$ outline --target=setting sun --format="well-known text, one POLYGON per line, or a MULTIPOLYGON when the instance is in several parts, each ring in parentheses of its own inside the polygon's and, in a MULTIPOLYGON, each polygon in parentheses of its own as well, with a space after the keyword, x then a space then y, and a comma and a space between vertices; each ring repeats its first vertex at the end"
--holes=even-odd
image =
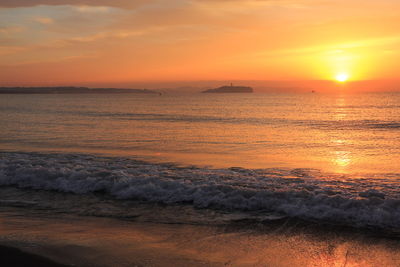
POLYGON ((339 74, 335 77, 338 82, 345 82, 349 79, 349 75, 345 73, 341 73, 339 74))

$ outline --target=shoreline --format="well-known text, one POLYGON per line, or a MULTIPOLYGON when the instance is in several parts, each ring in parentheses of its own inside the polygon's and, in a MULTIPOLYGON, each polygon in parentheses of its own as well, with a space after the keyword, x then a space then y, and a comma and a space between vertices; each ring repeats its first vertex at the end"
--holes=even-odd
POLYGON ((251 224, 245 221, 241 221, 219 226, 179 224, 162 224, 95 217, 60 214, 32 215, 18 208, 11 211, 0 213, 0 245, 17 248, 28 254, 25 258, 33 254, 46 258, 55 263, 59 262, 65 265, 48 265, 52 266, 218 266, 342 266, 346 263, 350 266, 400 266, 400 240, 396 238, 388 238, 360 232, 354 232, 349 229, 332 228, 328 229, 293 221, 276 221, 267 225, 251 224))

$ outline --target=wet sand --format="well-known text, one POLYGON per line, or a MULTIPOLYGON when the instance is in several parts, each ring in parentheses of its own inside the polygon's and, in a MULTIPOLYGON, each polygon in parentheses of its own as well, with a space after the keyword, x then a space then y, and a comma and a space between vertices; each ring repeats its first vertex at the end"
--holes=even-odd
POLYGON ((2 266, 13 267, 18 267, 22 266, 27 267, 33 266, 50 267, 66 267, 66 265, 60 264, 43 257, 33 254, 21 251, 22 250, 12 247, 0 246, 0 257, 2 266))
POLYGON ((2 212, 0 216, 0 245, 17 248, 28 254, 24 254, 26 261, 44 260, 41 258, 32 258, 31 253, 58 263, 74 266, 273 266, 364 266, 400 266, 400 239, 378 236, 347 230, 323 230, 312 227, 305 227, 282 221, 278 221, 269 226, 252 225, 247 222, 239 222, 227 225, 219 226, 176 224, 162 224, 117 220, 117 219, 63 215, 47 217, 27 215, 20 212, 2 212))

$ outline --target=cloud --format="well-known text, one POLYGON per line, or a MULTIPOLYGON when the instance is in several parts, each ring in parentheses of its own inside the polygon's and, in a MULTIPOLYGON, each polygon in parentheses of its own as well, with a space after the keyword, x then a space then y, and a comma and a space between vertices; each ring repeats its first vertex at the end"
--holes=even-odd
POLYGON ((76 7, 77 11, 81 13, 88 13, 86 14, 95 13, 109 13, 111 9, 109 7, 103 6, 98 6, 92 7, 94 6, 89 6, 83 5, 85 6, 80 6, 76 7))
POLYGON ((139 36, 143 35, 147 32, 145 31, 134 31, 114 30, 116 31, 102 32, 96 33, 96 34, 78 37, 68 38, 70 39, 60 40, 55 43, 59 45, 62 44, 64 45, 71 44, 86 43, 93 42, 101 40, 110 39, 123 39, 131 37, 139 36))
POLYGON ((25 29, 22 27, 16 26, 12 26, 10 27, 0 27, 0 35, 9 35, 15 33, 21 32, 25 29))
POLYGON ((51 18, 45 17, 38 17, 34 18, 34 21, 38 22, 38 23, 47 25, 48 24, 53 24, 54 22, 55 21, 51 18))
POLYGON ((300 8, 311 3, 321 2, 317 0, 0 0, 0 8, 6 8, 29 7, 44 5, 56 6, 63 5, 86 6, 104 6, 124 8, 135 8, 141 6, 154 4, 166 6, 174 5, 174 3, 201 4, 207 5, 212 4, 222 6, 227 4, 231 4, 235 5, 239 8, 244 5, 249 6, 249 5, 256 6, 276 6, 296 8, 300 8))
POLYGON ((49 5, 54 6, 65 5, 88 6, 105 6, 125 8, 133 8, 153 1, 139 0, 82 0, 0 0, 0 8, 11 8, 26 7, 30 7, 42 5, 49 5))
POLYGON ((26 49, 23 47, 7 46, 0 46, 0 56, 5 55, 11 54, 23 51, 26 49))

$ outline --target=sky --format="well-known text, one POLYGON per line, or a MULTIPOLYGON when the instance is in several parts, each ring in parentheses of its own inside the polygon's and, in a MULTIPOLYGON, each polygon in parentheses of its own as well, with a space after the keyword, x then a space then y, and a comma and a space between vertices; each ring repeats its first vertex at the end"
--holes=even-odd
POLYGON ((0 0, 0 86, 61 85, 128 85, 137 82, 200 81, 223 80, 292 81, 335 80, 339 77, 346 77, 349 81, 372 80, 397 80, 400 76, 400 1, 394 0, 146 0, 0 0))

